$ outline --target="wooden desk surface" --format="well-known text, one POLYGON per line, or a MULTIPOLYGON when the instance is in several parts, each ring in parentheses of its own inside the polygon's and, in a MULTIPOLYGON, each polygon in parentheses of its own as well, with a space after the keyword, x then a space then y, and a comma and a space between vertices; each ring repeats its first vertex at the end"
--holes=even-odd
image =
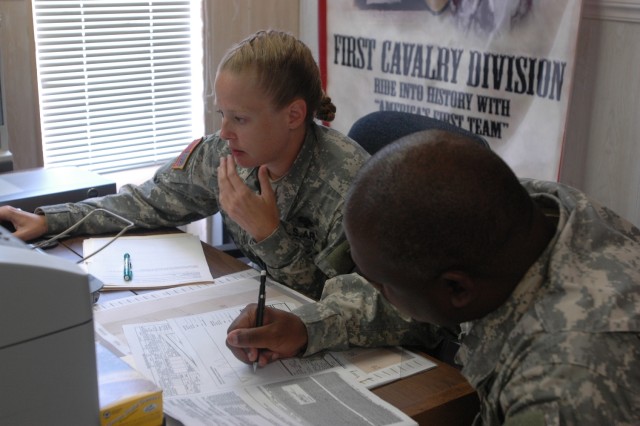
MULTIPOLYGON (((436 363, 437 367, 373 389, 374 393, 400 409, 422 425, 470 425, 478 410, 478 401, 477 394, 456 368, 427 355, 425 356, 436 363)), ((203 249, 209 266, 214 278, 250 268, 246 264, 203 242, 203 249)), ((72 259, 77 261, 82 251, 82 236, 62 241, 57 247, 47 250, 52 254, 72 259)), ((101 295, 100 300, 124 297, 133 294, 127 290, 116 292, 105 292, 101 295)))

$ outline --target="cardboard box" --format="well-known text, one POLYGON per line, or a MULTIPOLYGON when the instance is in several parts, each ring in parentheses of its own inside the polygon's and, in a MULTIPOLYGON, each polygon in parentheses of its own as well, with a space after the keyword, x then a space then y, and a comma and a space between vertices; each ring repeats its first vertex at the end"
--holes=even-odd
POLYGON ((163 414, 162 389, 131 366, 102 345, 97 342, 96 351, 98 378, 100 414, 101 426, 159 426, 163 424, 163 414))

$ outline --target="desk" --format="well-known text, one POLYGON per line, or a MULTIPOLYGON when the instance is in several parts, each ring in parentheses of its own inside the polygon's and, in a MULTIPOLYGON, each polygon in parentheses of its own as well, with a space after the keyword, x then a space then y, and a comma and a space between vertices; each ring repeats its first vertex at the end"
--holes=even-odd
MULTIPOLYGON (((437 367, 377 388, 373 389, 374 393, 403 411, 422 425, 469 425, 478 410, 478 400, 475 391, 455 368, 429 356, 424 355, 437 364, 437 367)), ((204 243, 203 248, 210 269, 214 278, 240 271, 249 268, 246 264, 204 243)), ((83 237, 77 237, 62 242, 55 248, 47 250, 50 253, 77 261, 82 250, 83 237)), ((103 292, 99 301, 109 300, 132 295, 130 291, 103 292)))

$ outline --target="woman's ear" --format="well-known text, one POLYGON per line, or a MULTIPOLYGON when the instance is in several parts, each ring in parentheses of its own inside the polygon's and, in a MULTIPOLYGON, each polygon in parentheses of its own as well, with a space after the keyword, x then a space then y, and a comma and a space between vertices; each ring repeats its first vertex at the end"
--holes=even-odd
POLYGON ((447 271, 441 275, 441 279, 443 280, 449 291, 449 295, 451 306, 459 309, 466 308, 476 299, 477 293, 477 286, 475 282, 467 273, 459 271, 447 271))
POLYGON ((307 106, 306 102, 302 99, 297 99, 289 104, 288 111, 289 128, 294 129, 299 127, 305 124, 307 112, 307 106))

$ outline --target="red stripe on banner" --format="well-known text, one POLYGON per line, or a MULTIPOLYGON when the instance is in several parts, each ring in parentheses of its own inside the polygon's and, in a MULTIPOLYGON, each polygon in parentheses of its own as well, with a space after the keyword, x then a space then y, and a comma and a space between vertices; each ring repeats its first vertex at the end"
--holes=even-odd
POLYGON ((563 166, 565 152, 566 132, 566 118, 565 121, 565 127, 562 133, 562 139, 560 143, 560 155, 558 163, 558 167, 556 175, 556 181, 560 183, 563 166))
POLYGON ((327 4, 326 0, 318 0, 318 38, 319 60, 319 64, 323 88, 326 92, 327 86, 327 4))

